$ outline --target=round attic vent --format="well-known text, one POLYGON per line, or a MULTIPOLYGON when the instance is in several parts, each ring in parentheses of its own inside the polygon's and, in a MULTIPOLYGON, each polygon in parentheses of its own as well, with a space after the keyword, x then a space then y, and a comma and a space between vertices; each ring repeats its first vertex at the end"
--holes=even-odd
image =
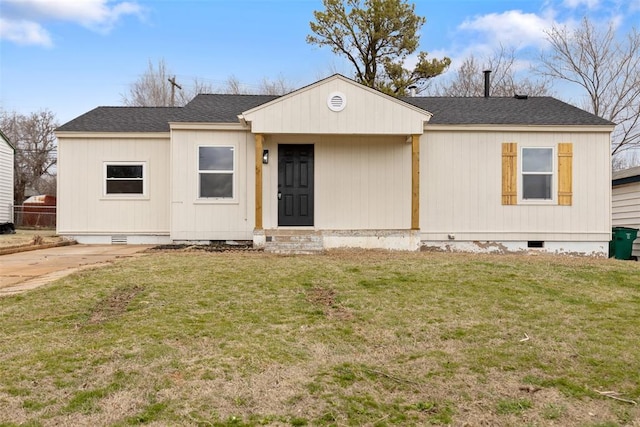
POLYGON ((339 112, 343 110, 346 106, 346 97, 343 93, 339 92, 332 92, 327 99, 327 104, 329 109, 335 112, 339 112))

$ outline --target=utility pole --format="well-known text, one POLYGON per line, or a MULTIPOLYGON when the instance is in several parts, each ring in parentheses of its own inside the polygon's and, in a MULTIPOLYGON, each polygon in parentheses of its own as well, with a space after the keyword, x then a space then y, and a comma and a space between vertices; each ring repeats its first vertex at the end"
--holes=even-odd
POLYGON ((182 87, 177 83, 176 82, 176 77, 174 76, 170 78, 168 78, 168 80, 171 84, 171 107, 175 106, 175 89, 176 87, 182 91, 182 87))

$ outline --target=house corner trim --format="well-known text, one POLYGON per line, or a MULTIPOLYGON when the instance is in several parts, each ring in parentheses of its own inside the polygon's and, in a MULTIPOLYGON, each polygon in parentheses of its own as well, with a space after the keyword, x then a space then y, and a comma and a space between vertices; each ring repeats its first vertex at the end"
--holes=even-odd
POLYGON ((412 143, 411 155, 412 159, 412 184, 411 211, 411 230, 420 230, 419 220, 420 214, 419 202, 420 198, 420 187, 419 189, 420 181, 420 135, 412 135, 411 139, 412 143))
POLYGON ((263 167, 262 162, 264 138, 264 134, 255 134, 255 230, 262 230, 263 228, 263 176, 263 167))

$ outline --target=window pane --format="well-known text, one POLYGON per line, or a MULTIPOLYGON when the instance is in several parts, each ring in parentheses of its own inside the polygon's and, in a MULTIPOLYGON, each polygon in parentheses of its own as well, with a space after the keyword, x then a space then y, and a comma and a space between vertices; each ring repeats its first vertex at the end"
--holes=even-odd
POLYGON ((106 185, 106 190, 107 194, 143 194, 143 180, 107 180, 106 185))
POLYGON ((233 171, 233 147, 199 147, 199 170, 233 171))
POLYGON ((548 200, 552 199, 551 193, 552 175, 523 175, 523 199, 544 199, 548 200))
POLYGON ((107 178, 143 178, 143 165, 107 165, 107 178))
POLYGON ((553 162, 553 150, 549 148, 537 149, 528 148, 530 149, 523 149, 522 152, 523 157, 522 164, 523 172, 552 172, 553 162))
POLYGON ((200 198, 233 198, 233 174, 222 174, 200 173, 200 198))

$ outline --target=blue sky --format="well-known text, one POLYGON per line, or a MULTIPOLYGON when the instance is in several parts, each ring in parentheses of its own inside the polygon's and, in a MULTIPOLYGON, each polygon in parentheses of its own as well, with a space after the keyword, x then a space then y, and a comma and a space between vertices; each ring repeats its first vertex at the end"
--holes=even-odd
MULTIPOLYGON (((221 88, 229 76, 233 75, 250 88, 256 88, 262 78, 282 78, 297 88, 336 72, 352 77, 352 71, 348 64, 325 48, 308 45, 305 41, 313 11, 323 9, 321 0, 0 0, 0 107, 5 110, 27 113, 44 109, 53 111, 61 124, 97 106, 122 104, 122 96, 133 82, 146 70, 148 62, 163 59, 169 69, 186 88, 195 78, 221 88)), ((416 13, 428 19, 422 29, 420 49, 435 57, 450 56, 457 63, 470 53, 482 56, 500 45, 534 53, 545 48, 544 31, 554 25, 574 25, 584 16, 603 23, 613 20, 622 32, 640 22, 640 0, 416 0, 416 13)))

